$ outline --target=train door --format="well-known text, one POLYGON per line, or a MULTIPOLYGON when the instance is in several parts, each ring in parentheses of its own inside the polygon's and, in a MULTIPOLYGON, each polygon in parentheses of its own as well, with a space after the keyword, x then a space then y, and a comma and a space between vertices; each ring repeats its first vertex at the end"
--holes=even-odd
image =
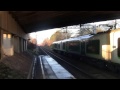
POLYGON ((86 48, 85 45, 86 45, 85 42, 81 42, 81 55, 85 55, 86 48))
POLYGON ((113 62, 120 63, 120 31, 115 31, 117 32, 112 32, 114 33, 110 35, 114 38, 111 39, 111 47, 112 45, 111 54, 111 59, 113 62))

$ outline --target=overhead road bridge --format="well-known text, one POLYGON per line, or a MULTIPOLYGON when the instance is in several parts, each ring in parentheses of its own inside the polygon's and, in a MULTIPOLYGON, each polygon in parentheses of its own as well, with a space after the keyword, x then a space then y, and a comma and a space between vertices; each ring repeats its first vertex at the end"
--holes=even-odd
POLYGON ((29 39, 28 33, 45 30, 47 29, 58 28, 72 25, 88 23, 93 22, 109 20, 115 19, 119 19, 120 17, 120 11, 0 11, 0 52, 1 58, 5 56, 5 55, 9 56, 14 55, 15 52, 22 52, 26 50, 27 50, 27 43, 28 37, 29 39))

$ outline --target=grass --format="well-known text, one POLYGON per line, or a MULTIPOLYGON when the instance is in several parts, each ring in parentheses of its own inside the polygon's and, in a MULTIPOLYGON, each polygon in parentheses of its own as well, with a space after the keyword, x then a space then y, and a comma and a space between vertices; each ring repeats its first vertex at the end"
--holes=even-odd
POLYGON ((25 75, 20 74, 19 71, 13 70, 8 67, 3 63, 1 61, 0 66, 0 79, 25 79, 26 78, 25 75))

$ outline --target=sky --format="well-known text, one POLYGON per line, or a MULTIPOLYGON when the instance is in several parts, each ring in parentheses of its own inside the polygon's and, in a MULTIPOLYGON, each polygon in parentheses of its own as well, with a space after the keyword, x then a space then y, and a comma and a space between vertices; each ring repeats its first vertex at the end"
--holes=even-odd
MULTIPOLYGON (((30 37, 35 38, 37 37, 37 44, 41 44, 45 38, 46 39, 46 38, 50 38, 52 34, 53 35, 57 30, 61 30, 61 28, 49 29, 49 30, 43 30, 43 31, 34 32, 30 34, 30 37)), ((67 29, 68 31, 72 31, 70 33, 72 33, 72 36, 73 36, 77 34, 75 32, 77 32, 80 28, 79 25, 75 25, 75 26, 68 26, 68 29, 67 29)), ((96 26, 97 24, 101 24, 102 23, 102 24, 105 24, 106 22, 98 22, 96 23, 96 26)), ((107 22, 108 23, 108 22, 107 22)))
POLYGON ((37 37, 37 44, 38 44, 42 43, 44 39, 52 37, 50 36, 52 35, 58 30, 60 30, 60 28, 54 28, 56 29, 52 29, 40 31, 36 32, 30 33, 30 37, 35 38, 37 37))

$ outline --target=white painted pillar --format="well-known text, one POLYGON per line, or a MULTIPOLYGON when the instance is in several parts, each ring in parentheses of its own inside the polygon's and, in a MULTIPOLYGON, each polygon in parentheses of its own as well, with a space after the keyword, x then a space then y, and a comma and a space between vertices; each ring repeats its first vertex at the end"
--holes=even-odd
POLYGON ((2 46, 3 42, 3 30, 0 30, 0 60, 3 56, 3 46, 2 48, 3 44, 2 46))
POLYGON ((10 56, 14 55, 14 46, 12 42, 12 35, 7 33, 3 33, 2 37, 3 35, 3 45, 2 43, 3 50, 3 54, 8 55, 6 56, 10 56))
POLYGON ((19 54, 19 37, 17 37, 17 50, 19 54))

